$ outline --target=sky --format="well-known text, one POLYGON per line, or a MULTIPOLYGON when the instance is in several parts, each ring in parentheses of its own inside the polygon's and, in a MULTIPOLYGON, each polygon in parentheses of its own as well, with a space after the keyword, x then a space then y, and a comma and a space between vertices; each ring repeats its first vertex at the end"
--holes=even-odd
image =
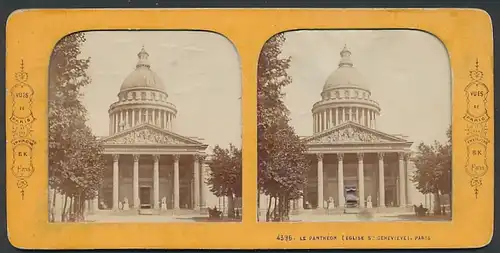
POLYGON ((377 120, 377 129, 389 134, 401 134, 417 144, 421 142, 430 143, 436 140, 446 142, 446 131, 451 122, 451 73, 448 53, 442 43, 434 36, 425 32, 409 30, 346 30, 342 31, 324 30, 294 31, 285 33, 286 41, 282 49, 282 57, 291 57, 291 65, 287 72, 292 78, 292 83, 285 88, 285 103, 291 112, 291 123, 300 136, 310 136, 313 131, 313 122, 311 110, 314 103, 321 99, 320 94, 327 78, 338 66, 341 51, 345 44, 352 54, 351 58, 355 67, 362 75, 372 94, 372 99, 378 102, 381 108, 381 114, 377 120))
POLYGON ((86 32, 86 41, 82 49, 82 57, 90 57, 90 67, 87 72, 93 81, 84 90, 83 104, 87 107, 89 119, 88 123, 96 136, 109 136, 109 119, 108 110, 110 105, 118 100, 117 95, 124 80, 135 68, 138 58, 137 54, 143 46, 149 54, 151 69, 157 73, 166 87, 169 102, 174 103, 178 111, 174 132, 186 136, 194 136, 203 138, 205 143, 212 147, 217 144, 226 148, 230 143, 241 147, 241 77, 240 60, 236 50, 231 42, 224 37, 215 33, 192 31, 100 31, 96 32, 86 32))

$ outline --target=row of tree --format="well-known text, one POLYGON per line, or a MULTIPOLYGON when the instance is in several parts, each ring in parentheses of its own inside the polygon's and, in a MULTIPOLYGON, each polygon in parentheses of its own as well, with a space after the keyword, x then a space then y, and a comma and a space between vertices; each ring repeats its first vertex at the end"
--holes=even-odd
POLYGON ((91 82, 86 72, 89 66, 90 59, 80 59, 81 50, 80 48, 85 41, 85 33, 74 33, 63 38, 54 48, 50 63, 49 76, 49 162, 49 184, 52 194, 49 198, 49 221, 55 221, 56 195, 62 195, 64 200, 61 212, 61 221, 76 221, 84 219, 84 201, 94 199, 102 182, 104 166, 104 160, 102 156, 102 148, 90 129, 86 124, 87 112, 81 101, 82 88, 91 82))
POLYGON ((301 197, 307 184, 307 175, 310 166, 305 155, 306 145, 295 132, 290 123, 289 112, 283 101, 284 95, 283 89, 292 82, 291 77, 286 73, 290 63, 290 58, 281 58, 282 46, 286 39, 284 34, 278 34, 267 41, 262 50, 259 58, 258 67, 257 94, 257 117, 258 181, 258 202, 260 205, 260 192, 270 197, 267 204, 266 221, 282 221, 289 220, 290 200, 295 200, 301 197))
POLYGON ((241 149, 234 146, 231 143, 229 148, 222 148, 217 145, 213 148, 213 152, 212 159, 210 163, 210 169, 208 178, 206 183, 210 186, 210 189, 213 194, 218 197, 228 197, 228 212, 227 216, 230 218, 241 218, 241 213, 237 212, 237 208, 235 205, 235 198, 242 198, 242 158, 241 149))
POLYGON ((415 165, 416 169, 411 178, 419 191, 424 194, 431 194, 435 196, 436 203, 433 210, 435 214, 442 214, 442 206, 441 199, 443 195, 448 195, 450 208, 452 203, 452 199, 451 195, 452 191, 451 177, 452 169, 452 138, 451 125, 446 132, 447 140, 444 144, 437 141, 431 144, 420 143, 417 148, 417 151, 415 155, 412 159, 415 165))

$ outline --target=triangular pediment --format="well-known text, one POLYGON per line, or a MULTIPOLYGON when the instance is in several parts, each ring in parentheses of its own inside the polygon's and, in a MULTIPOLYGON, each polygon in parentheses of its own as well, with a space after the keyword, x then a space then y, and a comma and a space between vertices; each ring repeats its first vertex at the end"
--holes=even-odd
POLYGON ((150 124, 142 124, 137 126, 127 129, 122 132, 116 134, 103 139, 103 144, 119 144, 142 145, 146 144, 167 145, 205 145, 200 142, 187 137, 185 137, 169 131, 150 124))
POLYGON ((369 128, 353 122, 346 122, 344 123, 332 128, 325 131, 306 138, 306 142, 309 144, 334 144, 357 143, 407 143, 408 141, 404 139, 388 134, 369 128))

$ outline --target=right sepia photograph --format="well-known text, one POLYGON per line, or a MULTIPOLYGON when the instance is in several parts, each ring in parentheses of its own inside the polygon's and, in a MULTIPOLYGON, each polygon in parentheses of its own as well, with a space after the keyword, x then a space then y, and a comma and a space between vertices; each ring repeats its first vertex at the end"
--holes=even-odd
POLYGON ((448 52, 440 40, 432 34, 416 30, 301 30, 281 33, 270 38, 263 47, 259 58, 257 85, 258 174, 257 219, 261 222, 372 222, 404 221, 425 222, 449 222, 452 218, 452 144, 451 139, 452 79, 448 52))

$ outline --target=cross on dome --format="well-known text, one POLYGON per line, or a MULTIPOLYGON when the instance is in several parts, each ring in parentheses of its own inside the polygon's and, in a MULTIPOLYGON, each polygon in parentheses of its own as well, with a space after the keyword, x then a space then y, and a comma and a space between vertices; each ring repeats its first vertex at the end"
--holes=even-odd
POLYGON ((142 66, 150 68, 150 64, 148 60, 149 55, 145 49, 143 44, 141 51, 137 54, 139 59, 137 64, 136 67, 138 68, 142 66))
POLYGON ((339 63, 339 67, 348 66, 352 67, 353 65, 352 61, 350 57, 351 56, 351 52, 349 50, 346 45, 345 45, 341 52, 340 53, 341 59, 339 63))

